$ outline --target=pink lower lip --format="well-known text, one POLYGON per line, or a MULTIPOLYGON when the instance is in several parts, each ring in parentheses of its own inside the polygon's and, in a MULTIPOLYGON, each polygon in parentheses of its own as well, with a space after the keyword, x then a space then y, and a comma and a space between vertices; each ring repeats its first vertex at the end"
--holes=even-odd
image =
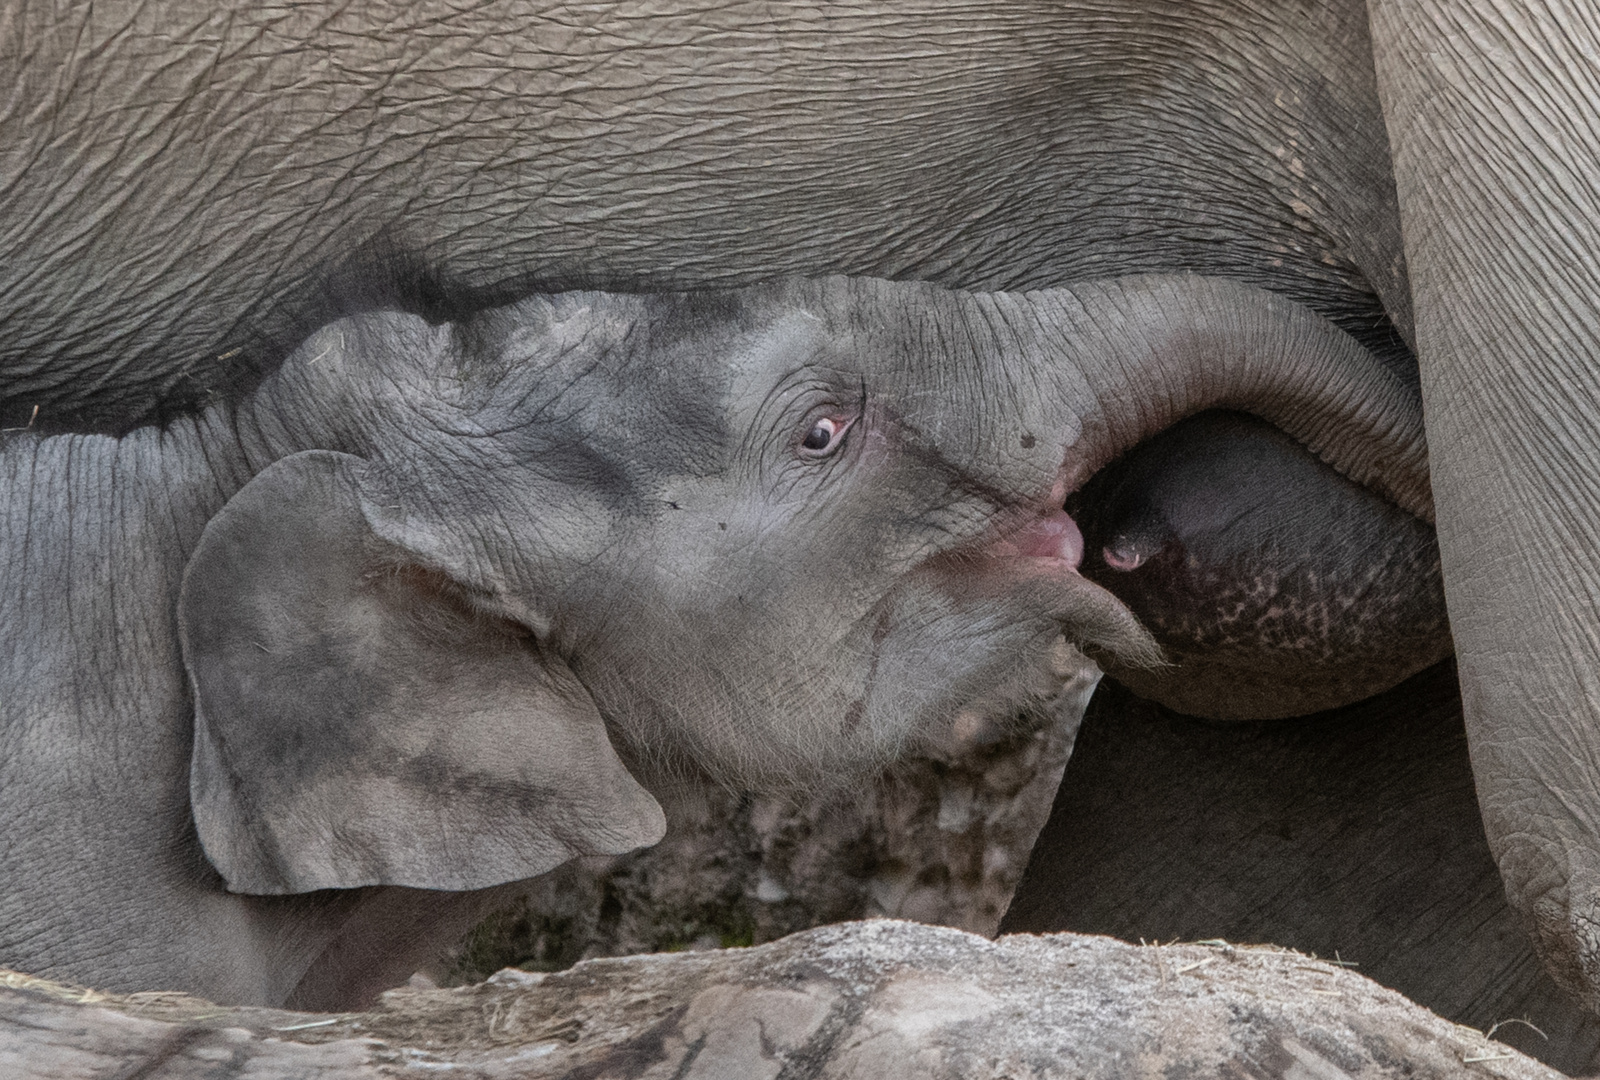
POLYGON ((1063 562, 1070 568, 1076 570, 1081 563, 1084 543, 1080 530, 1071 517, 1062 510, 1057 510, 1034 520, 996 546, 995 554, 1019 557, 1052 559, 1063 562))

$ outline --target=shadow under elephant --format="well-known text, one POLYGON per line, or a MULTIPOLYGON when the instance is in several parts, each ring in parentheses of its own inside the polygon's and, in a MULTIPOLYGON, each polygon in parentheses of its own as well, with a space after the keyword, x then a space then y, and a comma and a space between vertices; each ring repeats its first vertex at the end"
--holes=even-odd
POLYGON ((1341 961, 1456 1022, 1483 1030, 1498 1025, 1493 1037, 1571 1073, 1600 1068, 1600 1022, 1557 988, 1532 951, 1526 930, 1508 905, 1484 836, 1470 766, 1453 659, 1446 660, 1367 701, 1306 717, 1237 723, 1191 718, 1139 697, 1109 678, 1103 679, 1087 710, 1054 804, 1002 926, 1001 933, 1069 931, 1107 934, 1128 940, 1270 942, 1341 961))

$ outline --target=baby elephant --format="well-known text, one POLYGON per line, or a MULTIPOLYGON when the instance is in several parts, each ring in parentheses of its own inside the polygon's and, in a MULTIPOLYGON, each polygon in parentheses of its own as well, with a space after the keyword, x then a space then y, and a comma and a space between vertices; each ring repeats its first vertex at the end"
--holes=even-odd
POLYGON ((1341 332, 1294 304, 1236 284, 1197 278, 1137 278, 1020 295, 979 295, 860 279, 803 280, 720 294, 539 296, 445 326, 386 311, 327 325, 246 396, 126 437, 13 433, 0 448, 0 746, 0 964, 114 989, 177 988, 225 1001, 335 1008, 367 1001, 502 895, 498 890, 579 854, 623 852, 659 839, 663 814, 635 775, 688 766, 747 786, 812 785, 873 770, 1005 686, 1026 686, 1060 634, 1126 668, 1159 664, 1160 651, 1121 602, 1077 572, 1083 543, 1062 502, 1107 462, 1186 416, 1212 407, 1248 411, 1274 424, 1343 476, 1423 518, 1431 505, 1416 394, 1341 332))

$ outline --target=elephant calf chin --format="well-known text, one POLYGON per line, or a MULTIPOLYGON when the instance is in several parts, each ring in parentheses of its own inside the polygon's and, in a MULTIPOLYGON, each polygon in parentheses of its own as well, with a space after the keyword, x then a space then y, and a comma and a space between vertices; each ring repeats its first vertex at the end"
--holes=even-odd
POLYGON ((1335 472, 1277 429, 1245 414, 1221 411, 1195 415, 1145 442, 1101 472, 1069 504, 1087 539, 1082 572, 1130 606, 1173 663, 1156 669, 1126 666, 1109 657, 1104 666, 1134 691, 1185 714, 1232 721, 1302 715, 1358 701, 1387 689, 1449 655, 1451 647, 1437 547, 1431 526, 1335 472))

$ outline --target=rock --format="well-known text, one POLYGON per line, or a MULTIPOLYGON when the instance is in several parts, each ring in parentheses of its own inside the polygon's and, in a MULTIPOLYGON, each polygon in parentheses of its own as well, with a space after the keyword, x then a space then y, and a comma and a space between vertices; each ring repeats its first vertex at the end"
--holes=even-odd
POLYGON ((943 741, 894 766, 849 799, 834 791, 806 799, 758 797, 688 783, 658 793, 668 817, 668 836, 654 848, 621 857, 577 860, 532 883, 527 898, 483 922, 456 954, 425 974, 444 984, 473 983, 506 966, 553 972, 584 958, 762 943, 821 924, 873 917, 901 917, 994 935, 1049 811, 1084 710, 1098 680, 1098 669, 1064 641, 1059 642, 1052 673, 1038 673, 1037 684, 999 694, 991 706, 978 703, 957 716, 943 741), (1033 702, 1018 712, 1013 704, 1019 697, 1033 702))
POLYGON ((453 989, 406 988, 392 991, 371 1012, 328 1016, 218 1007, 176 994, 108 996, 13 975, 0 980, 0 1075, 74 1080, 117 1075, 186 1080, 247 1076, 255 1080, 435 1076, 480 1080, 647 1078, 766 1080, 795 1077, 883 1080, 1220 1076, 1304 1080, 1481 1076, 1552 1079, 1561 1075, 1469 1029, 1455 1026, 1345 968, 1288 951, 1213 943, 1146 947, 1080 935, 1014 936, 995 941, 950 929, 891 920, 822 927, 755 948, 592 960, 550 975, 508 970, 480 985, 453 989))

